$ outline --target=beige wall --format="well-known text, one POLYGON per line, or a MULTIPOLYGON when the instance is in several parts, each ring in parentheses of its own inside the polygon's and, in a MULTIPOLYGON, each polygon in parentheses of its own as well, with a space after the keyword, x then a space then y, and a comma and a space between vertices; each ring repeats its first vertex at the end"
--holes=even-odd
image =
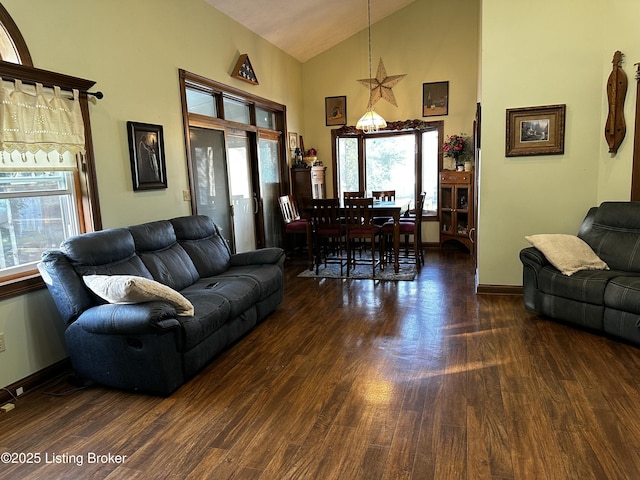
MULTIPOLYGON (((104 2, 76 0, 2 0, 3 4, 18 26, 29 47, 35 66, 97 81, 95 90, 102 90, 106 96, 90 108, 101 207, 105 228, 131 224, 190 213, 190 205, 182 200, 182 193, 188 186, 177 69, 184 69, 286 105, 290 129, 302 132, 302 67, 300 63, 200 0, 111 0, 104 2), (163 125, 164 130, 168 183, 167 190, 132 192, 126 125, 128 120, 163 125), (248 53, 260 82, 260 86, 253 86, 228 76, 240 53, 248 53)), ((66 357, 62 333, 54 306, 45 290, 35 293, 0 301, 0 331, 5 334, 6 352, 0 354, 0 386, 8 385, 66 357)))
MULTIPOLYGON (((375 77, 379 59, 382 58, 388 75, 407 74, 393 89, 398 106, 394 106, 384 99, 377 102, 374 109, 389 122, 410 119, 445 120, 445 134, 464 133, 471 134, 476 105, 477 93, 479 5, 477 0, 461 0, 439 1, 418 0, 401 10, 371 26, 373 73, 375 77), (449 115, 436 117, 422 117, 422 83, 449 80, 449 115), (452 12, 456 12, 454 25, 452 12)), ((363 30, 340 44, 308 61, 303 65, 305 138, 305 149, 312 145, 318 149, 318 156, 328 168, 327 174, 332 176, 331 163, 331 127, 325 126, 324 97, 347 95, 347 125, 354 125, 367 108, 369 91, 356 80, 369 78, 367 30, 363 30)), ((366 8, 361 13, 366 19, 366 8)))
POLYGON ((579 9, 572 0, 539 0, 531 10, 523 8, 524 3, 507 0, 483 0, 482 19, 482 146, 478 253, 478 282, 483 285, 522 285, 522 269, 518 256, 519 250, 528 245, 523 236, 536 233, 564 233, 575 234, 588 208, 606 200, 629 200, 635 98, 634 63, 640 61, 640 46, 634 21, 640 13, 640 3, 631 0, 593 1, 582 2, 579 9), (505 158, 505 109, 566 103, 565 155, 505 158), (616 156, 609 155, 603 132, 608 110, 605 86, 612 67, 611 60, 616 49, 626 54, 623 67, 630 81, 626 104, 627 136, 616 156))
MULTIPOLYGON (((397 121, 409 119, 444 120, 445 134, 466 133, 471 135, 477 100, 479 35, 479 0, 458 0, 438 1, 418 0, 393 15, 372 25, 372 75, 376 76, 378 61, 382 58, 388 75, 407 74, 393 89, 398 107, 384 100, 377 101, 374 109, 388 121, 397 121), (447 116, 422 117, 422 83, 449 81, 449 112, 447 116)), ((318 157, 327 167, 328 196, 333 195, 332 180, 334 174, 331 163, 331 129, 337 127, 326 127, 324 97, 345 95, 347 99, 347 125, 354 125, 367 108, 369 91, 356 80, 369 78, 367 30, 363 30, 340 44, 308 61, 303 66, 305 137, 305 148, 314 147, 318 150, 318 157)), ((431 222, 424 225, 424 242, 439 242, 438 224, 431 222)), ((366 19, 366 8, 361 13, 366 19)))

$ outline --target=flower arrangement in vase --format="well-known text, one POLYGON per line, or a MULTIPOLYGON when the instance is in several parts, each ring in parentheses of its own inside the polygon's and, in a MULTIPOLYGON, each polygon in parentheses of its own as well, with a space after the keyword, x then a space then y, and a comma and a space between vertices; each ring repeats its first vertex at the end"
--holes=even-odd
POLYGON ((469 161, 472 157, 472 149, 471 138, 464 134, 447 136, 443 144, 443 151, 445 156, 448 157, 453 158, 456 169, 460 169, 460 167, 464 165, 465 161, 469 161))

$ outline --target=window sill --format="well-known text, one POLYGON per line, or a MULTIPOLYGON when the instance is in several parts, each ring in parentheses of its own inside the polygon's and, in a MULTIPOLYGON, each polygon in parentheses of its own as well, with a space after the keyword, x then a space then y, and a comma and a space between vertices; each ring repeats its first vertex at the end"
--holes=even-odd
POLYGON ((45 285, 41 276, 36 270, 16 278, 5 278, 0 281, 0 299, 4 299, 21 295, 33 291, 42 289, 45 285))

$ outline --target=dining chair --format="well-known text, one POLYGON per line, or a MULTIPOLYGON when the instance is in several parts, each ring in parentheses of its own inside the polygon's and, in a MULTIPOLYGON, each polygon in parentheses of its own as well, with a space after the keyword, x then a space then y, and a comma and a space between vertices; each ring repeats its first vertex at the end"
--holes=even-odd
MULTIPOLYGON (((380 191, 372 191, 372 196, 374 199, 374 201, 395 201, 396 195, 396 190, 382 190, 380 191)), ((382 225, 392 218, 387 216, 386 217, 374 216, 374 223, 378 225, 382 225)))
POLYGON ((345 262, 343 255, 343 245, 345 238, 346 229, 340 218, 341 207, 339 199, 311 199, 312 242, 314 251, 316 275, 318 274, 319 268, 322 258, 322 252, 324 249, 324 265, 331 263, 340 264, 340 274, 342 275, 345 262))
POLYGON ((347 191, 343 192, 343 199, 352 198, 364 198, 365 196, 365 192, 363 191, 347 191))
POLYGON ((283 221, 285 237, 285 251, 295 252, 296 240, 299 236, 305 235, 307 248, 309 248, 311 231, 310 224, 306 219, 301 217, 295 198, 291 195, 285 195, 278 198, 283 221), (288 246, 292 247, 288 251, 288 246))
POLYGON ((350 269, 360 263, 363 264, 366 262, 359 262, 353 254, 356 247, 356 241, 368 242, 370 246, 371 256, 372 276, 375 276, 376 265, 384 269, 383 256, 383 244, 380 240, 381 230, 381 226, 377 225, 373 223, 373 197, 367 198, 344 198, 346 235, 347 263, 347 277, 349 277, 350 269), (376 258, 376 247, 380 248, 378 258, 376 258))
POLYGON ((394 201, 396 197, 396 191, 394 190, 382 190, 380 191, 372 191, 372 196, 374 200, 387 201, 394 201))
MULTIPOLYGON (((424 257, 422 247, 422 212, 426 195, 423 191, 419 196, 416 203, 415 214, 411 217, 401 217, 399 224, 399 233, 405 237, 405 259, 412 259, 419 271, 424 263, 424 257), (408 248, 408 238, 413 235, 413 248, 411 252, 408 248)), ((388 221, 382 227, 382 235, 385 246, 384 250, 386 254, 390 259, 392 251, 390 247, 393 243, 392 239, 394 234, 394 225, 393 221, 388 221)))

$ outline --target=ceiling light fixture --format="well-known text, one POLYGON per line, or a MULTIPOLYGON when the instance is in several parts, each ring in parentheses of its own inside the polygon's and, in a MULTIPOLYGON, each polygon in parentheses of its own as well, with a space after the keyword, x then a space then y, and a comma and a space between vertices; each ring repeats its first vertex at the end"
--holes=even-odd
POLYGON ((386 128, 387 124, 383 117, 376 113, 373 108, 372 97, 373 93, 372 84, 372 65, 371 42, 371 0, 367 0, 368 8, 368 50, 369 72, 369 96, 368 109, 360 119, 356 122, 356 128, 367 133, 375 132, 382 128, 386 128))

